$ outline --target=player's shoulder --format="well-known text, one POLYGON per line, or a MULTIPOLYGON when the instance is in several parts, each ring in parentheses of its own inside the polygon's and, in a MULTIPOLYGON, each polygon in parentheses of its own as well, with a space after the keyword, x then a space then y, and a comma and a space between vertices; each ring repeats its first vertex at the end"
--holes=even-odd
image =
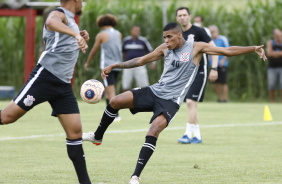
POLYGON ((192 25, 191 29, 198 32, 205 32, 205 29, 204 28, 193 25, 192 25))
POLYGON ((123 39, 123 43, 124 42, 128 41, 132 39, 132 36, 127 36, 123 39))
POLYGON ((142 36, 138 36, 138 39, 144 42, 147 42, 148 41, 147 38, 146 38, 142 36))

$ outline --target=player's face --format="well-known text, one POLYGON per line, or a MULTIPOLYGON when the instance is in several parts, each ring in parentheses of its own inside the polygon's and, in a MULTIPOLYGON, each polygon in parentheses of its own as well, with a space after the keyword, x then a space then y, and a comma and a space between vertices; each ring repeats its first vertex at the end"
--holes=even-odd
POLYGON ((75 7, 76 5, 75 9, 76 11, 76 15, 80 16, 82 13, 82 0, 75 0, 76 4, 75 7))
POLYGON ((163 36, 165 40, 166 45, 168 49, 172 50, 176 48, 180 45, 181 41, 182 35, 181 33, 174 30, 163 31, 163 36))
POLYGON ((191 17, 188 13, 186 9, 182 9, 184 10, 178 10, 177 13, 176 19, 178 23, 182 26, 187 26, 190 21, 191 21, 191 17))
POLYGON ((131 31, 131 35, 134 37, 138 37, 140 34, 140 28, 136 26, 132 28, 131 31))
POLYGON ((211 35, 213 39, 217 39, 219 35, 219 34, 218 30, 214 27, 210 27, 210 29, 211 35))
POLYGON ((282 32, 278 30, 275 30, 274 33, 274 39, 279 42, 281 42, 282 40, 282 32))
POLYGON ((194 25, 199 25, 197 26, 202 27, 203 23, 200 17, 195 17, 194 20, 194 25))

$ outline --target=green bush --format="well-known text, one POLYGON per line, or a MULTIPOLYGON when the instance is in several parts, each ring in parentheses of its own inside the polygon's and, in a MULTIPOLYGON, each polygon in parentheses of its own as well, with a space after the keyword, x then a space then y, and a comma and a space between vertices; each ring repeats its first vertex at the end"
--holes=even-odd
MULTIPOLYGON (((168 22, 175 21, 175 10, 180 6, 189 6, 193 15, 200 14, 205 17, 205 22, 206 26, 213 24, 218 25, 221 34, 226 36, 229 40, 231 45, 240 45, 242 46, 266 44, 266 41, 272 37, 272 30, 275 28, 282 28, 282 22, 280 21, 282 5, 282 0, 277 0, 272 2, 260 0, 255 2, 250 1, 247 6, 239 8, 226 8, 223 2, 218 2, 216 7, 211 0, 199 5, 192 3, 174 0, 168 3, 167 8, 168 22)), ((93 78, 101 80, 99 67, 100 51, 95 57, 91 64, 90 71, 85 71, 83 66, 92 47, 95 40, 95 36, 100 30, 96 25, 96 19, 98 15, 109 13, 115 14, 119 21, 117 28, 122 33, 124 37, 128 35, 131 25, 139 25, 141 28, 142 36, 144 36, 150 41, 151 45, 155 48, 163 42, 162 33, 162 1, 114 0, 109 1, 103 0, 96 0, 94 1, 88 1, 80 21, 80 28, 85 29, 89 32, 91 39, 88 44, 90 48, 88 49, 87 54, 80 54, 76 67, 74 87, 75 94, 78 96, 80 87, 83 82, 88 79, 93 78)), ((249 54, 241 56, 231 57, 229 63, 228 81, 230 92, 230 98, 233 100, 267 100, 267 83, 266 74, 267 62, 265 63, 254 54, 249 54)), ((0 31, 0 85, 14 85, 18 91, 23 84, 24 39, 24 30, 25 22, 23 18, 0 18, 0 24, 6 26, 1 26, 0 31)), ((149 77, 150 83, 157 82, 162 72, 163 66, 163 61, 158 61, 156 71, 149 70, 149 77)), ((36 31, 36 49, 38 54, 38 50, 42 32, 42 18, 38 16, 36 31)), ((208 83, 206 95, 206 99, 216 99, 213 87, 210 83, 208 83)), ((121 80, 117 85, 118 92, 121 92, 121 80)), ((37 53, 36 58, 39 57, 37 53)))

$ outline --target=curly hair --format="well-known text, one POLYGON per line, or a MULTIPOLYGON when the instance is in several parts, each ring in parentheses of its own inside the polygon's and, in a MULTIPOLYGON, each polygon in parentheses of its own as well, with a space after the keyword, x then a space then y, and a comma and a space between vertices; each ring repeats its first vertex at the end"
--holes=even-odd
POLYGON ((107 15, 102 15, 97 18, 96 22, 98 27, 109 26, 115 27, 116 26, 118 22, 116 17, 114 15, 110 14, 105 14, 107 15))

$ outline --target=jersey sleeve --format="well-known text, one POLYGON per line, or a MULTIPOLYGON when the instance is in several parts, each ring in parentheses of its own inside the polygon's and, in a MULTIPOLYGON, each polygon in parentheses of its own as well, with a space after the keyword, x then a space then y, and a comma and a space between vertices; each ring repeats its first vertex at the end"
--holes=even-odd
POLYGON ((203 29, 199 29, 200 41, 207 43, 210 43, 208 42, 212 41, 211 37, 209 36, 205 30, 206 29, 201 28, 203 29))
POLYGON ((123 53, 126 52, 125 46, 126 42, 127 41, 123 40, 122 47, 122 51, 123 53))
POLYGON ((224 45, 224 47, 230 47, 230 45, 228 40, 224 35, 222 38, 224 45))
POLYGON ((153 50, 153 49, 150 44, 148 40, 145 38, 144 40, 145 50, 148 52, 152 52, 153 50))

